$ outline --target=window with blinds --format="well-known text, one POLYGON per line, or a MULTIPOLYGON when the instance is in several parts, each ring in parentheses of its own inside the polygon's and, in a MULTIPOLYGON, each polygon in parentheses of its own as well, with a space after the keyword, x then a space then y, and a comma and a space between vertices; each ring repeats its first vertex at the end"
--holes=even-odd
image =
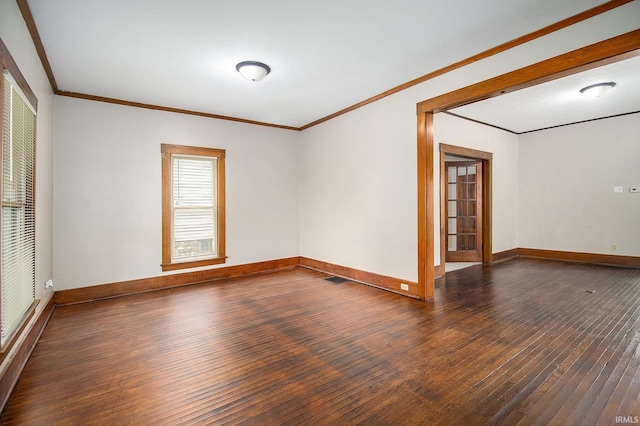
POLYGON ((217 257, 217 248, 214 243, 216 236, 215 228, 216 218, 215 206, 216 202, 214 182, 217 158, 173 156, 172 200, 173 220, 173 240, 172 261, 195 257, 217 257))
POLYGON ((163 164, 163 270, 170 270, 221 263, 225 262, 224 223, 224 150, 162 144, 163 164))
POLYGON ((11 339, 32 312, 35 305, 35 220, 34 187, 36 117, 35 111, 8 70, 3 69, 2 157, 1 196, 2 203, 0 227, 1 249, 1 312, 1 339, 0 346, 4 350, 11 339))

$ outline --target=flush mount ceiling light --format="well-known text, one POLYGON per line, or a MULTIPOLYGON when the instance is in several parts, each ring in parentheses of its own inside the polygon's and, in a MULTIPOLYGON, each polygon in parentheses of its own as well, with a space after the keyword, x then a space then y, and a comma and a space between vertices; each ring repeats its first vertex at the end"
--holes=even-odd
POLYGON ((244 61, 237 64, 236 67, 237 71, 246 79, 254 82, 261 81, 265 76, 269 74, 271 70, 269 66, 263 63, 255 61, 244 61))
POLYGON ((579 91, 586 96, 593 98, 598 98, 602 96, 611 90, 617 83, 611 82, 606 82, 602 83, 594 84, 583 88, 579 91))

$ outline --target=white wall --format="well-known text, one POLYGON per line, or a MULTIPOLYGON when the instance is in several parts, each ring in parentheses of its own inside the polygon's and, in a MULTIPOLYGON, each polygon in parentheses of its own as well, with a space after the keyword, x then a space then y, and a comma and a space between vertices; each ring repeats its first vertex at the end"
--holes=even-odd
POLYGON ((227 266, 295 256, 299 256, 298 132, 273 128, 62 97, 56 97, 54 251, 55 279, 58 290, 103 284, 162 275, 161 266, 161 158, 160 147, 162 143, 212 147, 226 149, 227 266))
MULTIPOLYGON (((439 178, 439 144, 443 143, 493 153, 492 168, 492 252, 496 253, 517 248, 518 183, 518 136, 512 133, 445 114, 434 114, 434 137, 436 146, 434 158, 435 180, 439 178)), ((436 202, 435 228, 439 231, 434 235, 439 236, 440 222, 439 202, 436 202)), ((436 238, 436 265, 440 263, 440 249, 439 238, 436 238)), ((435 200, 439 200, 439 185, 435 195, 435 200)))
POLYGON ((303 132, 301 162, 301 224, 300 235, 302 256, 372 272, 410 279, 416 275, 417 223, 415 219, 417 213, 415 122, 415 104, 398 104, 389 98, 359 109, 350 114, 303 132))
POLYGON ((618 255, 640 256, 640 193, 629 193, 629 186, 640 186, 640 113, 590 122, 521 135, 519 139, 519 214, 518 241, 519 247, 618 255), (614 186, 623 186, 624 193, 613 193, 614 186), (617 251, 612 251, 611 244, 617 245, 617 251))
MULTIPOLYGON (((302 256, 408 280, 417 281, 417 264, 416 103, 430 98, 638 28, 640 24, 637 18, 640 12, 640 2, 632 2, 606 13, 443 75, 311 128, 302 132, 301 161, 301 209, 300 247, 302 256)), ((505 182, 494 177, 494 197, 498 197, 494 211, 493 252, 517 247, 513 231, 517 228, 517 216, 508 215, 516 210, 515 200, 498 194, 501 190, 513 195, 517 179, 513 162, 497 160, 498 174, 511 177, 505 182)), ((516 158, 518 147, 515 143, 497 158, 516 158)), ((435 224, 439 221, 439 203, 435 202, 435 224)), ((439 264, 439 248, 437 244, 434 263, 439 264)), ((436 225, 434 235, 440 235, 436 225)), ((446 132, 440 124, 440 132, 446 132)), ((438 191, 436 179, 434 190, 438 191)), ((455 145, 455 141, 445 141, 455 145)))
MULTIPOLYGON (((52 235, 53 231, 52 215, 53 209, 53 94, 29 33, 15 1, 0 1, 0 37, 6 45, 26 80, 38 99, 36 151, 36 242, 35 297, 41 301, 37 308, 37 313, 40 313, 52 295, 52 290, 44 290, 44 282, 53 277, 52 235)), ((4 361, 11 359, 10 354, 4 361)), ((6 363, 1 366, 4 369, 6 363)))

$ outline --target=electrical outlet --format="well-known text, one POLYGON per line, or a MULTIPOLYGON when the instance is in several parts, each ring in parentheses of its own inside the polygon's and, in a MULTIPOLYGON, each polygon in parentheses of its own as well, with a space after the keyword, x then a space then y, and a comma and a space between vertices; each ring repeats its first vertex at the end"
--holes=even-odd
POLYGON ((617 245, 615 244, 611 244, 611 251, 617 251, 617 245))
POLYGON ((52 279, 50 279, 45 282, 45 289, 49 289, 53 288, 54 285, 52 279))
POLYGON ((640 193, 640 187, 631 187, 630 186, 629 191, 632 193, 640 193))
POLYGON ((406 291, 410 290, 409 289, 409 285, 405 283, 401 283, 400 286, 401 290, 406 291))

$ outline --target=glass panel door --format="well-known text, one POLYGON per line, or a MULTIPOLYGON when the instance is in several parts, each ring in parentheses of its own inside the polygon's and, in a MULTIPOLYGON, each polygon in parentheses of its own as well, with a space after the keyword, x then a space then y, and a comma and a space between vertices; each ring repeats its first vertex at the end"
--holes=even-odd
POLYGON ((446 211, 447 252, 446 261, 482 261, 481 247, 482 243, 481 232, 482 222, 479 216, 481 211, 478 207, 482 199, 482 193, 481 189, 482 179, 481 175, 482 167, 482 162, 447 162, 446 211))

